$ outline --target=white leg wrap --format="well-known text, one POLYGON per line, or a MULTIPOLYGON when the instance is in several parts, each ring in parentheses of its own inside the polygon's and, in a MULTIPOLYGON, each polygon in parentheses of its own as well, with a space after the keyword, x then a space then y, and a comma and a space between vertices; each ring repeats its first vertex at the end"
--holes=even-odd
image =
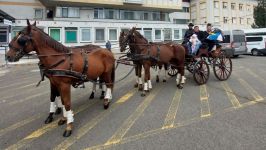
POLYGON ((136 83, 139 83, 139 79, 137 75, 136 79, 136 83))
POLYGON ((180 83, 181 74, 179 72, 177 75, 176 82, 178 86, 180 83))
POLYGON ((151 89, 152 89, 152 85, 151 80, 148 80, 148 88, 151 89))
POLYGON ((144 84, 144 91, 148 91, 148 83, 146 81, 144 84))
POLYGON ((161 69, 158 69, 157 73, 158 77, 159 75, 160 77, 161 69))
POLYGON ((102 84, 102 91, 105 91, 106 89, 106 85, 104 84, 102 84))
POLYGON ((64 106, 63 107, 63 117, 67 117, 66 110, 64 106))
POLYGON ((56 99, 57 107, 62 108, 63 107, 61 99, 56 99))
POLYGON ((137 83, 142 84, 144 84, 142 82, 142 78, 139 78, 139 82, 137 83))
POLYGON ((74 115, 72 111, 70 110, 68 111, 66 111, 67 123, 68 124, 74 122, 74 115))
POLYGON ((164 74, 164 78, 162 79, 166 80, 167 76, 167 70, 165 70, 164 74))
POLYGON ((97 84, 93 83, 93 92, 96 92, 96 85, 97 84))
POLYGON ((55 102, 50 102, 50 113, 54 113, 56 109, 56 107, 55 102))
POLYGON ((107 88, 106 92, 105 99, 112 99, 112 93, 110 88, 107 88))
POLYGON ((185 76, 182 76, 181 80, 181 84, 185 84, 186 79, 185 76))

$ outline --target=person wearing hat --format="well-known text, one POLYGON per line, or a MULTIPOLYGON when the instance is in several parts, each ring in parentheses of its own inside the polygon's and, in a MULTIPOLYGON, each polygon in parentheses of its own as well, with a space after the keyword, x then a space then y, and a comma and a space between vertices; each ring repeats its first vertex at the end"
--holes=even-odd
POLYGON ((189 42, 190 37, 194 34, 193 25, 194 27, 193 23, 189 23, 188 27, 190 28, 185 32, 183 44, 187 44, 185 43, 189 42))

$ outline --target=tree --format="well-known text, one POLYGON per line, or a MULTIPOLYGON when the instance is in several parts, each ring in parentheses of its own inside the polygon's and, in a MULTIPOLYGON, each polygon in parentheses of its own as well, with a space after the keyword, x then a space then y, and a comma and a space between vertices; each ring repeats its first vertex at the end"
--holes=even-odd
POLYGON ((255 23, 251 26, 254 28, 266 28, 266 0, 258 0, 258 6, 254 8, 254 15, 253 13, 255 23))

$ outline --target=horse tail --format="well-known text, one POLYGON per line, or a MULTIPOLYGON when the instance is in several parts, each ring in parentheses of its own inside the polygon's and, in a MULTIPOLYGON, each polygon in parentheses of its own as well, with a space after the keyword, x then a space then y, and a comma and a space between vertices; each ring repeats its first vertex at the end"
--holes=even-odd
POLYGON ((114 88, 115 80, 115 65, 114 63, 111 74, 111 78, 113 86, 114 88))

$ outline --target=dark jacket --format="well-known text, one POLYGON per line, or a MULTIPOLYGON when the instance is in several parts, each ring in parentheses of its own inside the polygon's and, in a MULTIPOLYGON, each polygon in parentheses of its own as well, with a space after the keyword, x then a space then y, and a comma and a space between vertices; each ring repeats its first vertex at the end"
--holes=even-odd
POLYGON ((193 29, 189 29, 185 32, 184 39, 184 43, 187 43, 192 35, 194 34, 194 30, 193 29))
POLYGON ((200 32, 194 32, 194 34, 196 34, 198 38, 201 42, 203 42, 205 38, 205 35, 203 31, 198 31, 200 32))
POLYGON ((109 40, 106 44, 106 48, 109 50, 111 50, 111 44, 109 40))

